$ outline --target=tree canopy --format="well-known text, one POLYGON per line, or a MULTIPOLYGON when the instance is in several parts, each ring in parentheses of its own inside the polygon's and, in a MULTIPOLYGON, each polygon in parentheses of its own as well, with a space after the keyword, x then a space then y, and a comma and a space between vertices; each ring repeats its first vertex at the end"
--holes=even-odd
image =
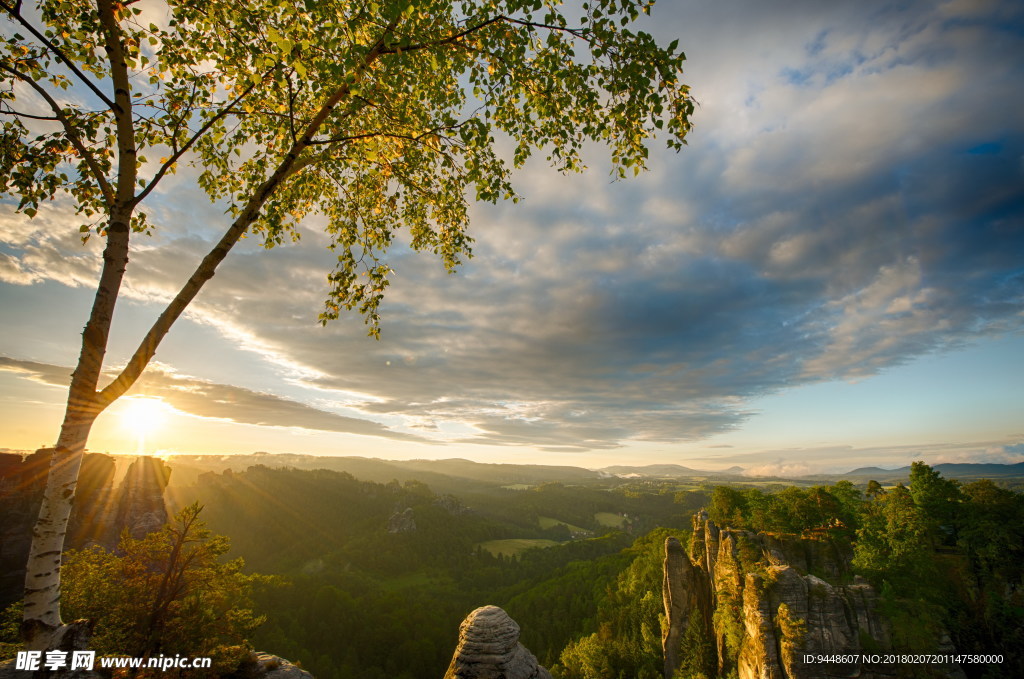
POLYGON ((469 253, 467 195, 486 202, 515 197, 507 161, 498 155, 499 140, 509 140, 512 166, 522 165, 537 148, 561 171, 583 170, 580 151, 588 139, 608 144, 619 175, 644 168, 650 134, 664 128, 670 146, 680 147, 693 105, 680 78, 683 56, 675 44, 660 49, 649 34, 628 28, 653 2, 595 0, 572 15, 550 0, 375 2, 170 2, 159 9, 102 0, 94 7, 84 2, 41 2, 36 22, 17 4, 2 3, 15 30, 3 46, 4 120, 0 186, 20 199, 19 209, 32 217, 48 199, 68 193, 83 218, 83 233, 107 234, 115 207, 126 209, 134 232, 151 228, 143 202, 165 176, 186 161, 201 167, 199 183, 213 199, 225 201, 240 230, 258 234, 268 246, 296 236, 295 223, 313 213, 324 214, 337 258, 321 319, 335 318, 342 308, 357 308, 377 333, 377 311, 390 270, 380 257, 404 225, 416 249, 434 251, 450 269, 469 253))
POLYGON ((254 614, 250 598, 255 586, 276 582, 271 578, 243 573, 242 559, 223 562, 219 558, 229 550, 229 539, 211 534, 199 517, 202 507, 195 503, 181 510, 171 523, 139 540, 123 534, 115 554, 98 547, 69 553, 65 566, 65 604, 72 615, 96 621, 96 633, 92 640, 93 648, 103 655, 124 655, 147 658, 159 653, 211 657, 218 671, 231 671, 249 650, 248 638, 264 619, 254 614))

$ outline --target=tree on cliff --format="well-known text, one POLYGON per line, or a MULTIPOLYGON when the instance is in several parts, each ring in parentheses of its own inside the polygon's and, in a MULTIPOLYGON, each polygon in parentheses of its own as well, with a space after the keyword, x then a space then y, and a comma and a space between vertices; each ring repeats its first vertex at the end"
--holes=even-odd
POLYGON ((607 144, 619 176, 644 168, 649 137, 664 129, 670 148, 680 149, 694 107, 680 78, 684 57, 675 43, 661 49, 650 35, 628 27, 654 4, 649 0, 590 0, 568 16, 554 0, 438 0, 312 1, 169 0, 158 5, 112 0, 40 0, 30 9, 20 0, 0 0, 6 25, 0 47, 2 142, 0 149, 0 191, 19 199, 18 209, 30 218, 54 199, 71 203, 83 220, 80 232, 103 240, 102 267, 71 384, 28 565, 24 628, 31 647, 46 647, 60 627, 60 555, 82 455, 95 418, 136 382, 163 338, 234 245, 247 233, 260 237, 268 247, 296 237, 295 224, 308 214, 321 213, 336 257, 321 321, 333 319, 344 309, 358 309, 376 336, 379 307, 391 270, 382 258, 400 224, 409 229, 413 248, 435 252, 450 271, 470 252, 467 192, 484 201, 515 198, 508 165, 496 154, 496 136, 511 139, 512 164, 519 167, 538 148, 559 171, 581 171, 580 150, 588 140, 607 144), (226 203, 232 222, 151 327, 124 368, 108 383, 100 384, 113 313, 135 235, 151 230, 143 205, 180 162, 200 167, 199 183, 212 199, 226 203))
POLYGON ((957 481, 944 479, 940 473, 921 461, 914 461, 911 466, 909 478, 911 496, 915 504, 922 512, 927 522, 932 540, 938 544, 944 541, 955 542, 955 529, 957 513, 963 510, 960 506, 961 497, 960 485, 957 481))
POLYGON ((664 607, 662 593, 664 549, 665 540, 673 532, 669 529, 659 528, 636 540, 631 547, 622 552, 633 560, 618 576, 614 585, 608 586, 604 600, 600 602, 597 617, 598 631, 570 642, 562 651, 559 664, 552 667, 552 675, 564 679, 591 679, 595 677, 629 677, 633 679, 658 679, 663 676, 662 627, 664 620, 664 607))
POLYGON ((899 483, 895 488, 866 506, 861 528, 857 530, 853 564, 858 570, 873 577, 876 581, 891 580, 914 582, 927 578, 931 570, 931 550, 926 519, 913 501, 910 491, 899 483))
POLYGON ((97 621, 91 647, 102 655, 123 655, 148 658, 156 654, 201 656, 213 658, 213 671, 230 672, 248 652, 247 640, 263 619, 252 612, 251 594, 256 585, 273 583, 272 577, 244 574, 242 559, 221 562, 220 557, 228 551, 229 543, 226 537, 214 535, 199 518, 202 507, 195 503, 181 510, 170 523, 138 540, 124 532, 115 554, 98 547, 69 553, 64 567, 64 606, 72 615, 97 621))

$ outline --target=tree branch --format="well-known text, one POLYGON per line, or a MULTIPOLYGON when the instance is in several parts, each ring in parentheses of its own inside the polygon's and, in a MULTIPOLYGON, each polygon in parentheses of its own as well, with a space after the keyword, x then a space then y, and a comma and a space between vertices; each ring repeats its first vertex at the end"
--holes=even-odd
POLYGON ((12 6, 5 2, 0 0, 0 7, 13 17, 75 74, 97 96, 110 108, 114 109, 114 104, 98 87, 93 81, 89 78, 59 49, 20 14, 21 0, 17 2, 12 6))
POLYGON ((0 63, 0 70, 6 71, 27 84, 43 98, 54 112, 56 118, 62 125, 69 141, 79 153, 87 164, 109 207, 113 207, 115 200, 114 193, 91 150, 85 146, 69 118, 65 115, 58 102, 35 80, 4 64, 0 63))
POLYGON ((338 143, 341 144, 346 144, 350 142, 381 137, 399 139, 416 142, 427 136, 436 135, 439 130, 449 128, 436 128, 422 133, 418 135, 411 135, 396 133, 372 132, 325 139, 311 140, 309 145, 321 145, 338 143))
POLYGON ((191 136, 182 147, 176 148, 174 152, 160 168, 145 188, 132 201, 130 205, 134 206, 141 202, 155 187, 168 171, 212 126, 232 112, 233 108, 256 86, 251 83, 244 91, 212 117, 191 136))
POLYGON ((579 39, 587 40, 581 28, 571 28, 517 19, 504 15, 499 15, 444 38, 433 41, 403 45, 399 43, 393 43, 385 46, 384 54, 395 54, 432 48, 454 43, 467 36, 495 23, 502 22, 515 24, 530 28, 538 28, 567 33, 579 39))
POLYGON ((293 174, 294 167, 303 163, 301 156, 310 145, 313 137, 342 100, 349 96, 351 86, 360 81, 363 73, 383 54, 384 42, 392 33, 399 20, 395 19, 385 29, 383 34, 368 51, 350 79, 346 79, 324 102, 298 139, 284 156, 273 174, 256 189, 239 215, 217 243, 205 257, 178 293, 157 319, 119 375, 96 395, 101 407, 105 407, 121 396, 136 382, 155 353, 157 347, 170 329, 208 280, 214 276, 216 269, 231 249, 257 218, 262 207, 284 181, 293 174))
POLYGON ((118 25, 111 0, 98 0, 97 4, 98 14, 104 35, 105 47, 110 65, 110 72, 114 87, 114 102, 112 110, 115 116, 118 152, 117 200, 123 202, 127 207, 134 196, 137 173, 137 154, 134 123, 132 116, 131 88, 127 65, 118 25))
POLYGON ((564 26, 557 26, 543 23, 517 19, 510 17, 504 17, 507 22, 530 28, 536 28, 568 33, 573 36, 580 39, 586 40, 586 36, 583 34, 584 28, 571 28, 564 26))
POLYGON ((508 20, 508 16, 500 15, 453 34, 445 38, 429 42, 404 45, 400 43, 393 43, 385 46, 381 53, 384 54, 395 54, 432 48, 456 42, 462 38, 495 23, 508 20))
POLYGON ((18 117, 42 121, 60 121, 56 116, 44 116, 34 115, 10 109, 0 110, 0 114, 11 115, 18 117))

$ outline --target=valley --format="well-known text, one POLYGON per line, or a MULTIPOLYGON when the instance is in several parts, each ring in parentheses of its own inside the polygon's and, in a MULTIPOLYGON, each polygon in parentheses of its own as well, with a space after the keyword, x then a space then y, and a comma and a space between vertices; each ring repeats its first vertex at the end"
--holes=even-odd
MULTIPOLYGON (((460 620, 471 610, 489 603, 503 608, 521 627, 521 641, 556 678, 665 677, 662 631, 679 625, 666 598, 665 542, 673 536, 704 570, 705 585, 684 587, 692 612, 672 639, 681 661, 668 673, 684 677, 754 677, 772 665, 780 677, 823 677, 793 663, 797 650, 879 650, 989 652, 999 648, 1009 664, 999 668, 896 668, 891 676, 995 677, 1022 660, 1015 644, 1022 633, 1020 566, 1024 552, 1024 505, 1010 473, 993 481, 951 480, 924 464, 866 480, 758 480, 660 468, 591 471, 578 468, 480 464, 461 460, 398 462, 357 458, 257 455, 225 458, 182 456, 124 472, 118 497, 150 499, 100 517, 108 525, 76 532, 77 547, 105 543, 98 538, 139 522, 132 512, 151 516, 158 487, 145 479, 160 477, 167 516, 197 502, 211 531, 232 541, 229 556, 244 558, 247 571, 277 575, 276 584, 255 591, 256 610, 266 617, 250 643, 297 662, 321 679, 424 679, 442 676, 456 645, 460 620), (761 605, 754 593, 792 578, 815 591, 859 592, 862 609, 851 610, 853 628, 832 629, 807 601, 767 594, 761 605), (800 633, 778 631, 785 619, 800 633)), ((40 482, 27 462, 6 466, 3 512, 27 525, 26 499, 40 482)), ((128 461, 90 455, 84 479, 97 498, 112 491, 116 468, 128 461)), ((853 593, 822 603, 837 610, 853 593)), ((12 582, 5 589, 8 604, 18 593, 12 582)))

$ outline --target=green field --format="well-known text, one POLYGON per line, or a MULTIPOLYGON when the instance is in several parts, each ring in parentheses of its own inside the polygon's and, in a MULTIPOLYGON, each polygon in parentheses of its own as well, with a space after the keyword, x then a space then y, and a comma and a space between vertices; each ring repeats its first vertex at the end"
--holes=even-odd
POLYGON ((594 515, 595 520, 602 526, 614 528, 621 528, 626 521, 626 519, 618 514, 607 512, 599 512, 594 515))
POLYGON ((571 531, 575 533, 591 533, 590 530, 556 519, 550 517, 538 516, 538 523, 542 529, 546 529, 551 528, 557 525, 564 525, 571 531))
POLYGON ((559 543, 553 540, 543 539, 524 539, 511 539, 493 540, 480 543, 481 547, 495 556, 501 555, 508 556, 516 555, 529 549, 540 548, 545 548, 558 545, 559 543))

